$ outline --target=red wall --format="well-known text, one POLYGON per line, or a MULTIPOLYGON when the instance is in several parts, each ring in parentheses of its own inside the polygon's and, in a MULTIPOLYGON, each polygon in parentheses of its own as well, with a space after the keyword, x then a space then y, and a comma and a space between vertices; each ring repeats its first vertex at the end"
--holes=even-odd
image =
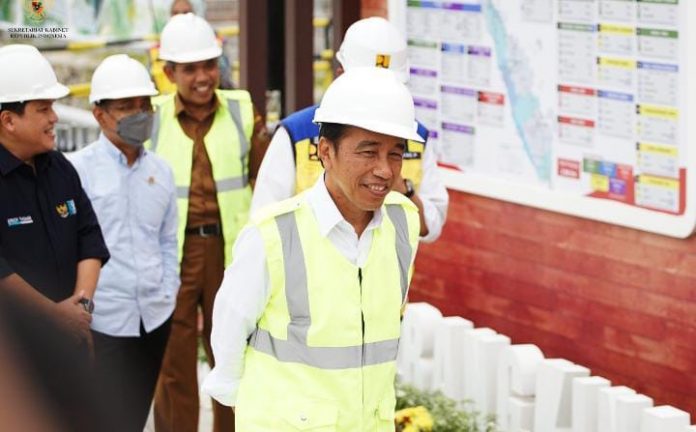
POLYGON ((696 237, 680 240, 451 191, 448 220, 441 238, 434 244, 420 246, 410 297, 412 301, 426 301, 435 305, 446 315, 459 315, 473 321, 477 327, 487 326, 512 338, 513 343, 532 343, 539 346, 547 358, 562 357, 591 368, 592 374, 604 376, 616 384, 626 385, 653 398, 656 404, 668 404, 689 411, 696 420, 696 237))

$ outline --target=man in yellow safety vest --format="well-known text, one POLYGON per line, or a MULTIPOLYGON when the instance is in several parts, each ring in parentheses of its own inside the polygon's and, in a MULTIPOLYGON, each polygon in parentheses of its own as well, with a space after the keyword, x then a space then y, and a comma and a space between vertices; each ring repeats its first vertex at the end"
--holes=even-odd
POLYGON ((313 119, 320 125, 317 156, 326 170, 306 192, 258 210, 238 238, 233 264, 228 268, 215 303, 212 339, 216 365, 203 384, 203 390, 225 405, 236 406, 236 425, 239 431, 272 432, 311 430, 391 432, 394 428, 396 354, 400 335, 400 310, 406 298, 420 230, 417 206, 402 194, 392 191, 401 171, 407 140, 423 141, 417 132, 413 101, 406 87, 389 71, 376 68, 356 68, 346 72, 330 85, 313 119))
MULTIPOLYGON (((173 16, 161 33, 160 58, 166 62, 164 70, 168 78, 177 85, 177 92, 155 99, 156 116, 149 149, 168 161, 172 168, 176 186, 178 214, 178 248, 181 265, 181 285, 155 398, 155 422, 157 431, 195 431, 198 425, 197 344, 198 336, 197 313, 199 306, 203 315, 203 342, 211 365, 212 359, 209 342, 213 301, 223 276, 224 266, 232 260, 232 247, 239 231, 247 221, 251 195, 250 180, 254 178, 265 144, 266 135, 263 119, 255 112, 249 93, 243 90, 218 90, 220 75, 218 59, 222 51, 211 26, 201 18, 190 13, 173 16)), ((214 431, 233 431, 233 413, 229 408, 214 404, 214 431)))

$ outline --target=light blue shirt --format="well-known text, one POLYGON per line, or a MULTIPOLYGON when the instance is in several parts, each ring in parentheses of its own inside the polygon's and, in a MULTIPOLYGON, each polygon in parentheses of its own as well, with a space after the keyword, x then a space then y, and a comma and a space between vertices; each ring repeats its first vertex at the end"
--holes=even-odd
POLYGON ((140 335, 140 320, 148 333, 156 329, 172 315, 180 282, 178 271, 177 223, 176 190, 172 170, 166 162, 154 153, 143 151, 133 165, 129 167, 125 155, 112 144, 104 135, 100 134, 99 139, 85 148, 68 156, 80 176, 83 187, 91 201, 112 258, 101 270, 94 299, 95 307, 91 326, 93 330, 112 336, 131 337, 140 335))

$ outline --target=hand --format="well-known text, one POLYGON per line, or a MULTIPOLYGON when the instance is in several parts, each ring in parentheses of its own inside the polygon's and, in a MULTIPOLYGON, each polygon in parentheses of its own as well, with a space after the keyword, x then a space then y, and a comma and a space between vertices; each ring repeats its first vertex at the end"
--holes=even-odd
POLYGON ((92 317, 89 313, 84 310, 83 306, 78 301, 83 297, 84 293, 80 292, 56 304, 56 316, 60 324, 66 328, 77 341, 85 341, 89 342, 91 340, 90 325, 92 317))

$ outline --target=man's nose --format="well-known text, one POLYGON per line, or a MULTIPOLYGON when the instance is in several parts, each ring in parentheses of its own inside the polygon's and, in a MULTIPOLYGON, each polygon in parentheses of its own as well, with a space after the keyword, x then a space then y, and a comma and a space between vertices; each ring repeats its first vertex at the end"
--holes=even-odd
POLYGON ((383 179, 387 180, 391 179, 394 175, 391 164, 389 162, 387 155, 379 157, 373 170, 373 174, 383 179))

